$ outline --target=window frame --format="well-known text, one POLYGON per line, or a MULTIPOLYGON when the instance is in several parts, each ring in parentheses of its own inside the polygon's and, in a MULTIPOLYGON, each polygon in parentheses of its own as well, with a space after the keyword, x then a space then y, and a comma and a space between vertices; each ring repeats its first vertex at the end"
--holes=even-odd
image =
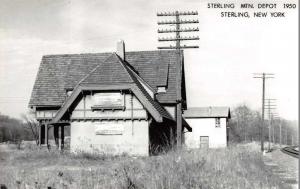
POLYGON ((215 128, 220 128, 221 126, 221 121, 220 117, 216 117, 218 118, 215 118, 215 128))

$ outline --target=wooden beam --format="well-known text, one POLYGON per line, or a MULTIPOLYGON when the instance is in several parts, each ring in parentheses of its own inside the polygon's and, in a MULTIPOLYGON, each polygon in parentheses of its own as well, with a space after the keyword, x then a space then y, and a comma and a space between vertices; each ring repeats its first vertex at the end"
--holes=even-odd
POLYGON ((58 127, 60 126, 54 126, 53 132, 54 130, 54 136, 56 147, 59 148, 59 131, 58 127))
POLYGON ((95 121, 100 120, 98 121, 106 120, 146 120, 149 118, 147 117, 135 117, 132 119, 130 118, 132 117, 84 117, 86 118, 82 117, 74 117, 70 119, 72 120, 70 121, 93 121, 97 120, 95 121))
POLYGON ((64 139, 65 135, 64 134, 64 127, 62 124, 61 129, 62 127, 61 132, 61 148, 63 151, 64 147, 64 139))
POLYGON ((66 100, 61 108, 57 113, 56 115, 52 120, 53 123, 57 122, 62 118, 65 113, 73 103, 74 101, 82 91, 99 90, 103 91, 108 90, 114 90, 127 89, 131 88, 132 84, 129 84, 125 83, 127 84, 109 85, 102 85, 86 84, 83 86, 79 86, 75 89, 74 90, 70 97, 66 100))
MULTIPOLYGON (((145 95, 144 97, 144 94, 139 90, 137 86, 133 86, 132 89, 132 90, 135 95, 142 103, 146 108, 152 116, 157 122, 161 122, 163 121, 163 117, 161 115, 149 101, 145 95)), ((153 99, 150 96, 151 100, 153 99)), ((147 92, 146 96, 148 94, 147 92)))
POLYGON ((58 136, 59 141, 58 145, 59 143, 59 150, 62 150, 64 147, 64 126, 63 125, 58 127, 59 133, 59 138, 58 136))
POLYGON ((38 126, 39 132, 39 146, 41 146, 42 142, 42 127, 41 129, 42 125, 43 124, 39 123, 39 128, 38 126))
POLYGON ((48 149, 49 148, 49 144, 48 141, 49 143, 48 138, 48 124, 45 124, 45 143, 48 149))

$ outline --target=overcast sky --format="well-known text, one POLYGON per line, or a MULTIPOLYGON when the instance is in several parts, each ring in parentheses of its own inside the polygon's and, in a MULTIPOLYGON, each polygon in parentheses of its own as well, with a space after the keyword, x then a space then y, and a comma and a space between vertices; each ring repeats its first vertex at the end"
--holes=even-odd
MULTIPOLYGON (((261 80, 252 78, 252 73, 261 72, 268 72, 275 73, 275 78, 266 81, 266 98, 276 98, 279 116, 289 119, 297 119, 298 115, 298 10, 285 10, 285 18, 220 18, 221 9, 207 9, 207 3, 218 1, 196 0, 175 0, 171 1, 151 0, 120 1, 114 0, 92 0, 88 1, 66 0, 0 0, 0 113, 19 118, 21 113, 26 113, 31 92, 42 56, 46 54, 113 52, 116 48, 116 42, 120 39, 125 40, 127 51, 154 50, 160 45, 157 40, 157 20, 156 13, 160 11, 177 10, 192 10, 200 12, 198 16, 200 32, 198 33, 200 40, 196 42, 201 48, 185 51, 185 64, 188 106, 227 106, 234 107, 239 104, 248 104, 251 108, 259 110, 261 105, 261 93, 262 84, 261 80)), ((290 2, 299 4, 297 0, 286 0, 290 2)), ((244 0, 233 0, 238 3, 244 0)), ((284 1, 276 1, 280 4, 284 1)))

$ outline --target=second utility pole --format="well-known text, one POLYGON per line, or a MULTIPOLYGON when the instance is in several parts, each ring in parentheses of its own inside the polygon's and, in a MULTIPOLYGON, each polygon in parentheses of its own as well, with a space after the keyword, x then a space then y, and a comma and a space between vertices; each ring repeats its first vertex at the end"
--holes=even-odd
POLYGON ((274 144, 275 143, 274 140, 274 126, 272 124, 273 113, 271 111, 276 109, 276 105, 274 104, 276 99, 264 99, 268 101, 268 103, 265 108, 266 109, 268 110, 268 118, 269 122, 268 127, 269 132, 268 137, 268 148, 269 152, 271 148, 271 143, 272 139, 274 144), (272 131, 272 135, 271 133, 272 131))
POLYGON ((265 102, 265 79, 269 78, 273 78, 274 77, 270 77, 268 76, 273 75, 275 74, 265 73, 254 73, 254 77, 252 78, 261 78, 263 82, 262 91, 262 121, 260 130, 261 146, 261 151, 264 151, 264 118, 265 102))

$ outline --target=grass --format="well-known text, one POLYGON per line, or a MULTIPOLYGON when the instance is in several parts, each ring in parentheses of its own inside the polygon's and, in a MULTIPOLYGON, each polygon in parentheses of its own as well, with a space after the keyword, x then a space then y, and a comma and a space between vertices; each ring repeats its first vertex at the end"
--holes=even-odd
POLYGON ((55 150, 49 151, 35 148, 20 150, 15 150, 4 152, 0 152, 0 184, 4 184, 9 188, 25 187, 27 185, 37 188, 45 188, 49 186, 56 188, 138 188, 164 189, 183 188, 201 188, 205 189, 214 188, 232 188, 236 189, 271 188, 289 188, 281 184, 281 180, 272 174, 264 164, 262 155, 256 147, 247 145, 245 146, 234 146, 224 149, 194 150, 193 151, 183 150, 176 152, 172 151, 166 154, 159 156, 146 157, 112 156, 106 156, 102 154, 95 154, 79 153, 75 155, 67 152, 61 153, 55 150))

